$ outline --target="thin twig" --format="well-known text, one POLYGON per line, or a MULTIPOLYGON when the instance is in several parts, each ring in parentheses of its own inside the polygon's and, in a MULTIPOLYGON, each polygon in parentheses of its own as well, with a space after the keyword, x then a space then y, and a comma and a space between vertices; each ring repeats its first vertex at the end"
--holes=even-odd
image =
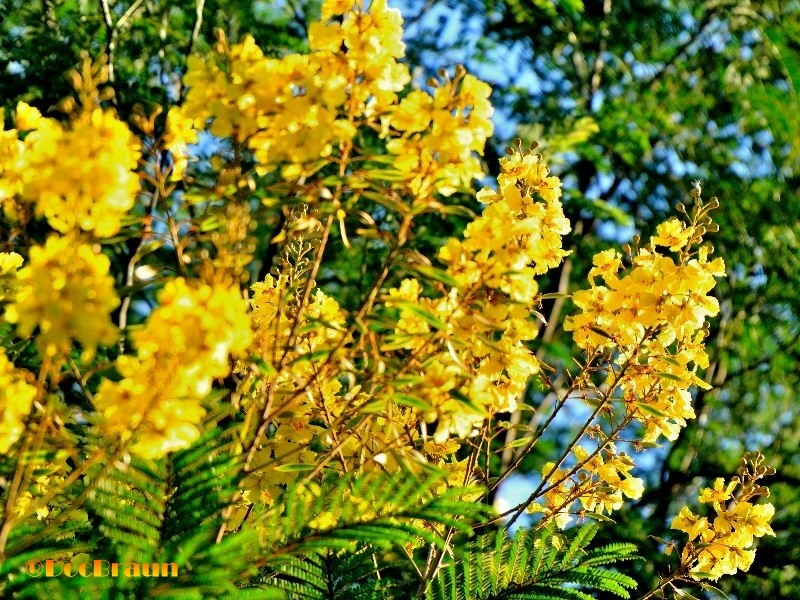
POLYGON ((123 15, 118 21, 115 28, 120 29, 141 5, 145 0, 136 0, 123 15))
POLYGON ((114 55, 116 44, 116 29, 112 20, 110 8, 107 0, 100 0, 100 4, 106 31, 106 52, 108 64, 108 77, 110 83, 114 84, 114 55))

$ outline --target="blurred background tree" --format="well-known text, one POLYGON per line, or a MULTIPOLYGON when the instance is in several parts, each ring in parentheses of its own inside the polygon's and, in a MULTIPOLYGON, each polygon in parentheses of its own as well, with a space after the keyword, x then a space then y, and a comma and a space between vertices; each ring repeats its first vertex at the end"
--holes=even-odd
MULTIPOLYGON (((760 448, 779 472, 772 482, 776 538, 764 538, 751 571, 724 581, 725 591, 738 598, 800 598, 800 548, 795 541, 800 533, 800 415, 795 405, 800 353, 800 219, 800 2, 605 0, 408 0, 394 3, 406 16, 409 63, 427 65, 415 75, 418 85, 439 68, 459 62, 493 85, 498 136, 486 157, 489 169, 497 169, 497 154, 516 136, 526 145, 536 141, 565 183, 564 207, 574 227, 568 242, 576 251, 549 283, 550 291, 568 292, 584 286, 590 256, 618 241, 629 241, 635 231, 645 236, 679 202, 686 199, 693 180, 701 180, 706 197, 719 196, 717 253, 724 258, 729 275, 717 287, 722 309, 709 334, 711 364, 706 376, 715 389, 696 394, 697 417, 642 475, 648 482, 643 500, 614 515, 648 560, 641 563, 652 571, 638 573, 645 590, 668 565, 661 546, 647 535, 667 536, 668 514, 695 495, 707 480, 734 470, 742 451, 760 448)), ((179 79, 190 50, 204 51, 213 44, 215 27, 235 41, 250 32, 267 52, 299 51, 307 21, 319 14, 316 0, 205 0, 169 2, 157 0, 14 0, 0 3, 0 105, 8 107, 22 99, 48 113, 71 88, 62 75, 80 62, 81 49, 112 58, 119 113, 125 118, 137 103, 148 105, 180 97, 179 79)), ((558 358, 571 356, 571 339, 553 337, 569 306, 558 298, 545 306, 544 359, 563 371, 558 358)), ((321 276, 331 286, 358 286, 370 267, 339 243, 341 267, 321 276)), ((423 225, 433 247, 448 233, 433 219, 423 225)), ((266 240, 257 254, 261 271, 270 266, 266 240)), ((532 388, 530 402, 547 409, 547 399, 532 388)), ((525 462, 530 470, 542 460, 535 454, 525 462)))

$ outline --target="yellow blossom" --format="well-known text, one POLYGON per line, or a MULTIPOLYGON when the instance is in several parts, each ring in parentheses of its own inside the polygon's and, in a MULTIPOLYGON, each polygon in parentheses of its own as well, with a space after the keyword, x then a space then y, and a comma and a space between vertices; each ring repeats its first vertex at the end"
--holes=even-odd
POLYGON ((335 16, 339 16, 350 10, 354 4, 354 0, 324 0, 321 9, 321 18, 323 22, 335 16))
POLYGON ((68 352, 73 340, 81 344, 88 355, 93 354, 98 344, 110 344, 116 340, 117 332, 108 315, 119 303, 114 287, 114 279, 109 275, 110 260, 96 249, 72 237, 49 236, 44 246, 31 247, 29 262, 17 273, 19 290, 13 303, 6 308, 5 319, 16 324, 18 334, 23 337, 31 336, 38 327, 36 344, 40 351, 51 355, 68 352))
POLYGON ((17 269, 22 265, 23 261, 22 257, 16 253, 13 252, 9 253, 0 253, 0 301, 13 299, 17 291, 17 269))
POLYGON ((774 506, 769 503, 755 504, 754 497, 769 495, 769 490, 756 484, 757 480, 775 470, 760 467, 763 457, 745 455, 741 462, 739 476, 727 483, 721 477, 716 480, 713 488, 703 488, 699 498, 701 502, 710 503, 716 515, 713 520, 695 515, 685 506, 672 523, 672 528, 686 532, 690 541, 699 540, 694 544, 689 544, 683 549, 682 563, 690 568, 691 576, 696 579, 708 578, 715 580, 724 575, 733 574, 738 570, 747 571, 754 560, 755 551, 751 549, 755 538, 774 534, 769 522, 774 515, 774 506))
MULTIPOLYGON (((680 430, 695 414, 691 404, 690 386, 709 387, 696 373, 696 368, 708 366, 708 358, 703 349, 704 325, 706 319, 719 311, 718 301, 708 294, 715 285, 715 277, 725 269, 721 262, 708 262, 709 248, 699 249, 697 259, 681 255, 677 261, 656 251, 655 241, 652 248, 641 248, 631 259, 631 268, 623 269, 620 255, 611 249, 595 256, 589 273, 590 289, 576 292, 572 299, 581 312, 566 318, 564 328, 572 332, 575 342, 588 352, 602 348, 618 351, 617 364, 628 363, 623 377, 614 383, 621 389, 631 415, 644 426, 643 442, 654 442, 662 435, 671 440, 676 439, 680 430), (594 279, 601 276, 603 285, 594 279), (674 351, 666 350, 674 345, 674 351)), ((682 235, 689 229, 675 219, 659 229, 661 237, 682 235)), ((679 245, 672 249, 684 250, 684 244, 671 239, 660 245, 679 245)), ((686 234, 682 239, 688 242, 692 235, 686 234)))
POLYGON ((424 91, 414 90, 395 107, 392 113, 391 120, 392 126, 397 130, 411 133, 425 131, 428 127, 432 118, 432 114, 433 98, 424 91))
POLYGON ((22 131, 28 131, 38 128, 42 118, 41 112, 37 109, 24 102, 19 102, 16 109, 15 120, 16 129, 22 131))
POLYGON ((197 143, 198 139, 197 131, 193 127, 193 120, 185 117, 178 107, 171 107, 167 116, 166 129, 163 140, 166 148, 171 152, 173 159, 173 169, 170 175, 171 180, 181 180, 188 163, 188 145, 197 143))
POLYGON ((725 502, 731 498, 731 495, 736 486, 736 481, 731 481, 726 484, 724 478, 717 478, 714 483, 714 488, 705 488, 700 492, 699 501, 705 503, 720 503, 725 502))
POLYGON ((137 352, 137 357, 120 356, 115 364, 123 380, 116 382, 104 379, 93 401, 104 417, 102 428, 124 441, 131 440, 130 451, 147 458, 157 458, 176 450, 188 447, 200 434, 199 426, 205 413, 201 400, 211 391, 213 379, 228 376, 230 357, 240 355, 249 347, 252 337, 245 302, 238 290, 221 286, 191 285, 181 277, 167 283, 157 296, 159 306, 153 311, 145 325, 132 336, 137 352))
POLYGON ((53 119, 43 118, 38 121, 37 128, 25 137, 24 148, 16 168, 21 180, 20 193, 23 199, 34 204, 37 215, 44 216, 55 230, 65 233, 78 228, 91 232, 98 237, 109 237, 119 230, 121 217, 132 208, 139 189, 139 180, 136 171, 140 154, 140 144, 122 121, 118 120, 112 111, 97 108, 83 112, 66 127, 53 119))
POLYGON ((25 430, 25 425, 24 421, 30 411, 37 392, 36 388, 33 384, 34 380, 34 375, 22 369, 17 369, 12 362, 8 360, 4 350, 0 349, 0 453, 6 453, 19 438, 25 430))
POLYGON ((672 522, 671 528, 686 532, 689 536, 689 540, 694 540, 710 527, 707 519, 696 515, 687 507, 683 507, 672 522))
POLYGON ((685 247, 689 242, 694 233, 694 227, 688 227, 680 220, 674 217, 657 226, 657 234, 652 238, 651 242, 653 246, 666 246, 672 251, 679 251, 685 247))

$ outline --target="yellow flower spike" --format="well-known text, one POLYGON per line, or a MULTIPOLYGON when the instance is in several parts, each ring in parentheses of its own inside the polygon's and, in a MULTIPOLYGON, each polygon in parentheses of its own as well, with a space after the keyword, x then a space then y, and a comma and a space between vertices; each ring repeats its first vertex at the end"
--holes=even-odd
POLYGON ((754 461, 749 455, 745 455, 738 476, 727 483, 721 478, 716 479, 713 488, 703 488, 698 501, 711 504, 717 515, 710 524, 708 518, 695 515, 687 507, 683 507, 672 523, 672 528, 686 532, 690 541, 697 539, 703 544, 687 544, 682 554, 682 564, 690 569, 690 576, 696 580, 707 578, 715 580, 724 575, 733 574, 738 570, 747 571, 754 560, 755 551, 750 549, 755 538, 774 534, 769 522, 774 515, 774 506, 769 503, 755 504, 752 500, 758 496, 768 496, 768 490, 757 483, 760 478, 775 472, 771 469, 758 469, 762 459, 759 454, 754 461))
POLYGON ((179 180, 183 178, 183 174, 188 164, 188 145, 198 143, 198 134, 194 126, 194 120, 186 118, 179 107, 170 107, 167 117, 166 128, 163 139, 165 148, 171 152, 173 159, 173 167, 170 176, 170 180, 179 180))
POLYGON ((637 250, 631 257, 631 266, 627 271, 622 268, 621 256, 611 249, 595 255, 589 275, 590 289, 573 293, 573 301, 582 311, 565 319, 565 330, 572 331, 575 343, 588 352, 606 348, 617 353, 616 364, 626 364, 636 355, 637 361, 627 366, 625 376, 618 382, 630 414, 645 427, 643 442, 656 442, 662 435, 673 441, 688 419, 695 418, 688 389, 693 385, 705 389, 711 387, 697 375, 696 369, 708 367, 708 359, 703 346, 705 320, 719 311, 718 301, 709 294, 715 284, 715 276, 723 272, 724 266, 721 262, 709 269, 709 247, 700 248, 697 258, 687 259, 693 252, 688 243, 698 243, 696 236, 676 218, 660 225, 651 246, 637 250), (659 245, 682 253, 681 263, 659 253, 659 245), (674 344, 674 351, 666 351, 674 344))
POLYGON ((200 435, 199 425, 206 412, 201 401, 211 390, 213 379, 227 376, 230 371, 230 358, 244 355, 252 341, 247 305, 238 289, 221 286, 193 285, 180 277, 167 283, 157 296, 159 305, 151 314, 143 328, 133 333, 132 339, 137 349, 137 357, 119 356, 116 366, 123 378, 120 382, 104 380, 94 398, 95 407, 105 416, 102 426, 106 432, 118 436, 122 441, 133 440, 129 451, 146 458, 159 458, 170 452, 187 447, 200 435))
POLYGON ((74 340, 80 343, 88 355, 92 355, 99 344, 111 344, 117 340, 117 330, 108 315, 120 303, 114 288, 114 279, 109 275, 110 260, 90 246, 70 236, 62 237, 51 235, 44 245, 31 248, 29 262, 18 273, 18 292, 13 303, 6 308, 5 320, 17 325, 17 333, 23 337, 31 336, 38 327, 36 345, 40 352, 51 355, 68 353, 74 340))

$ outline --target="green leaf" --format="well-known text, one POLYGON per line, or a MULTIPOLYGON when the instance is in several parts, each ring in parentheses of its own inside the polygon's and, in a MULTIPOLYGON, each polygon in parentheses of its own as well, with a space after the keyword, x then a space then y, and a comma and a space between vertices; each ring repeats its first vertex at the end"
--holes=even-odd
POLYGON ((730 600, 729 596, 722 590, 715 586, 708 583, 704 581, 699 581, 698 585, 705 590, 710 591, 720 596, 726 600, 730 600))
POLYGON ((415 265, 410 268, 415 271, 425 278, 439 282, 451 287, 458 287, 458 282, 444 270, 422 265, 415 265))
POLYGON ((683 382, 684 380, 683 378, 677 375, 671 373, 665 372, 659 372, 655 374, 660 378, 678 382, 683 382))
POLYGON ((673 587, 675 598, 684 598, 687 600, 699 600, 698 598, 682 589, 673 587))
POLYGON ((359 193, 364 197, 391 211, 404 216, 410 213, 409 207, 393 196, 369 190, 364 190, 359 193))
POLYGON ((666 418, 669 416, 662 411, 646 403, 642 402, 635 402, 634 405, 644 412, 648 414, 656 416, 662 418, 666 418))
POLYGON ((613 519, 601 513, 593 512, 586 512, 582 513, 587 517, 600 522, 617 523, 613 519))
POLYGON ((393 300, 394 303, 403 310, 408 312, 418 317, 436 329, 446 329, 447 325, 430 310, 408 301, 402 300, 393 300))
POLYGON ((276 467, 275 470, 281 472, 300 472, 313 471, 317 466, 313 464, 295 463, 290 463, 276 467))
POLYGON ((390 397, 392 401, 399 405, 412 407, 421 410, 426 411, 432 408, 431 404, 421 398, 408 394, 396 393, 390 397))
POLYGON ((505 445, 506 448, 517 448, 525 446, 531 442, 530 438, 522 438, 514 440, 510 443, 505 445))

